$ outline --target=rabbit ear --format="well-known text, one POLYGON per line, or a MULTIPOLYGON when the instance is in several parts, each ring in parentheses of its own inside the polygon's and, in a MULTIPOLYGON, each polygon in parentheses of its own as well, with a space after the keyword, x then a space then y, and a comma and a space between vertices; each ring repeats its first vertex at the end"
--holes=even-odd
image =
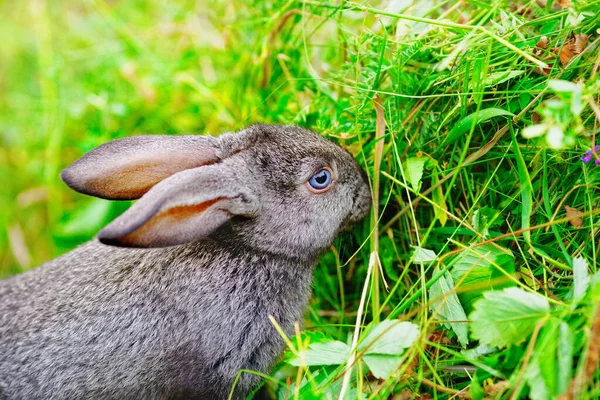
POLYGON ((212 165, 179 172, 157 184, 128 210, 100 232, 97 237, 102 243, 125 247, 161 247, 182 244, 198 240, 209 235, 233 216, 255 217, 258 211, 258 202, 248 182, 241 182, 239 171, 228 170, 222 165, 212 165))
POLYGON ((61 177, 68 186, 81 193, 111 200, 125 200, 138 199, 153 186, 164 179, 180 171, 201 166, 217 161, 218 142, 216 138, 208 136, 174 136, 158 135, 156 136, 136 136, 115 140, 102 145, 91 151, 62 171, 61 177))

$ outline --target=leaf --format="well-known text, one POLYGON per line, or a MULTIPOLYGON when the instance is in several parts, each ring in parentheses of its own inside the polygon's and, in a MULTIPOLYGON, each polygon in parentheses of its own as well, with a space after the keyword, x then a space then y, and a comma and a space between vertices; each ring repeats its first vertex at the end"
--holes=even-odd
MULTIPOLYGON (((454 331, 460 344, 465 348, 469 344, 468 335, 468 327, 466 314, 457 296, 451 274, 447 272, 431 286, 429 294, 432 300, 431 309, 434 314, 437 314, 439 319, 443 319, 449 321, 462 321, 460 322, 445 322, 444 326, 454 331)), ((434 276, 440 273, 437 267, 434 271, 434 276)))
POLYGON ((508 70, 502 71, 491 73, 486 79, 483 85, 487 87, 492 86, 501 84, 509 80, 521 75, 526 72, 523 70, 508 70))
POLYGON ((402 360, 401 354, 414 343, 420 332, 418 327, 413 323, 397 320, 385 320, 370 328, 366 336, 358 346, 358 352, 362 354, 362 359, 370 369, 374 376, 381 379, 385 379, 391 375, 398 367, 402 360))
POLYGON ((600 298, 600 271, 598 271, 592 275, 590 279, 589 285, 592 299, 592 301, 597 302, 600 298))
POLYGON ((419 191, 421 185, 421 181, 424 169, 425 164, 427 160, 423 157, 409 157, 405 162, 406 169, 408 173, 408 178, 409 182, 415 191, 419 191))
MULTIPOLYGON (((332 381, 327 373, 321 373, 325 371, 316 370, 311 372, 309 380, 306 375, 298 382, 290 382, 286 385, 281 385, 277 393, 277 400, 289 400, 294 397, 293 394, 298 393, 300 399, 305 400, 339 399, 343 381, 340 379, 332 381)), ((355 387, 349 386, 345 392, 344 400, 367 400, 365 393, 359 393, 355 387)))
POLYGON ((561 394, 565 392, 569 386, 572 377, 573 371, 574 342, 575 340, 574 333, 570 326, 562 320, 559 327, 557 346, 557 351, 558 375, 557 373, 558 388, 557 393, 561 394))
POLYGON ((479 210, 475 210, 473 214, 472 221, 473 228, 485 238, 489 236, 489 232, 487 228, 487 219, 485 215, 481 214, 479 210))
POLYGON ((316 343, 310 344, 308 349, 300 353, 300 355, 289 360, 288 363, 294 366, 335 365, 339 365, 344 363, 348 360, 350 353, 350 347, 342 342, 333 340, 323 343, 316 343))
POLYGON ((578 210, 575 208, 568 206, 564 206, 566 213, 567 218, 570 218, 569 222, 573 227, 580 228, 584 227, 584 222, 582 218, 581 217, 582 213, 578 210))
POLYGON ((501 222, 499 218, 498 218, 500 214, 499 211, 488 207, 481 207, 473 212, 472 220, 471 220, 473 227, 477 232, 481 234, 484 239, 489 237, 489 228, 500 224, 501 222))
POLYGON ((500 291, 492 291, 484 293, 483 297, 474 304, 475 310, 470 314, 472 335, 482 343, 498 347, 505 347, 523 342, 533 331, 539 321, 549 316, 550 307, 547 299, 543 296, 520 289, 511 287, 500 291))
POLYGON ((575 34, 574 36, 575 40, 573 46, 573 50, 575 54, 579 54, 582 53, 586 46, 589 39, 590 35, 580 34, 575 34))
MULTIPOLYGON (((439 220, 442 227, 445 226, 448 217, 447 214, 448 209, 442 187, 441 185, 438 185, 432 193, 432 200, 439 207, 434 207, 434 213, 435 217, 439 220)), ((434 171, 432 178, 432 185, 437 185, 439 181, 439 179, 437 171, 434 171)))
POLYGON ((378 354, 399 355, 407 348, 411 346, 419 335, 419 328, 414 324, 409 322, 397 320, 384 320, 370 328, 367 335, 358 346, 358 351, 367 354, 378 354))
POLYGON ((525 372, 525 377, 530 387, 530 397, 536 400, 555 398, 566 390, 569 386, 573 370, 573 357, 574 335, 570 327, 565 322, 555 318, 551 318, 540 331, 536 341, 532 358, 525 372))
POLYGON ((426 249, 418 246, 412 246, 414 249, 414 254, 413 261, 414 263, 423 264, 428 264, 432 262, 436 259, 437 255, 436 254, 433 250, 426 249))
POLYGON ((498 264, 500 266, 506 263, 506 257, 512 259, 513 257, 512 253, 508 250, 501 247, 489 244, 478 246, 474 246, 466 249, 459 254, 453 263, 452 274, 455 281, 461 278, 466 274, 473 271, 476 267, 488 267, 494 264, 498 264))
POLYGON ((549 390, 548 389, 544 382, 541 370, 537 362, 532 362, 527 368, 524 376, 528 383, 530 387, 530 392, 529 397, 533 400, 545 400, 550 398, 549 390))
POLYGON ((512 275, 515 271, 514 257, 509 250, 490 244, 467 248, 454 259, 450 272, 455 283, 468 290, 458 295, 458 296, 467 314, 473 310, 473 303, 477 300, 482 297, 483 293, 493 288, 499 289, 513 284, 506 275, 512 275))
POLYGON ((585 48, 589 39, 589 35, 581 34, 577 34, 572 37, 566 40, 562 46, 551 49, 553 53, 558 54, 561 64, 564 66, 570 62, 573 57, 581 53, 585 48))
POLYGON ((476 359, 480 357, 480 356, 484 356, 490 354, 491 354, 497 351, 496 348, 490 346, 485 344, 479 344, 479 345, 471 349, 461 351, 461 353, 465 358, 470 359, 476 359))
POLYGON ((590 277, 588 272, 588 268, 587 261, 582 257, 577 257, 573 259, 573 298, 575 302, 578 302, 585 294, 588 288, 590 281, 590 277))
POLYGON ((460 138, 466 133, 470 131, 471 127, 473 126, 489 120, 495 117, 506 116, 514 116, 514 114, 506 110, 498 108, 487 108, 489 109, 484 109, 467 116, 458 122, 448 134, 441 147, 444 147, 451 144, 460 138))
POLYGON ((369 368, 374 376, 379 379, 386 379, 392 375, 398 368, 402 360, 401 356, 394 355, 380 354, 365 354, 362 358, 369 368))
POLYGON ((529 230, 532 211, 533 197, 533 192, 532 185, 528 170, 528 166, 521 152, 515 132, 511 129, 511 133, 513 149, 517 166, 517 170, 519 179, 521 200, 521 229, 523 229, 523 237, 527 244, 531 245, 531 234, 529 230))

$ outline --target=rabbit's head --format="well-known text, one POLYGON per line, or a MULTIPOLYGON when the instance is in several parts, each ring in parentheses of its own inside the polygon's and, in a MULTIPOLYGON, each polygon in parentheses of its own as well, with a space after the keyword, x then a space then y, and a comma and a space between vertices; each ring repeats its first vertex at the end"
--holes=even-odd
POLYGON ((139 199, 132 207, 102 230, 97 237, 105 244, 130 247, 161 247, 197 241, 209 236, 236 246, 253 248, 262 251, 299 257, 312 257, 330 245, 338 232, 364 217, 369 210, 371 198, 366 176, 351 155, 335 144, 310 131, 292 126, 254 125, 234 134, 224 134, 217 138, 206 136, 139 136, 112 141, 93 150, 63 171, 62 178, 72 188, 82 193, 108 199, 139 199))

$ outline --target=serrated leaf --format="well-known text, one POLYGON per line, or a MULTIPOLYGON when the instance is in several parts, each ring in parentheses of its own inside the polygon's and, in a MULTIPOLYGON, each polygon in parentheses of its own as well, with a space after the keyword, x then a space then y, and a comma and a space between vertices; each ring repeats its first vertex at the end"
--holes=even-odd
POLYGON ((417 246, 412 246, 414 249, 414 253, 413 262, 416 263, 423 264, 427 264, 433 262, 436 258, 437 257, 436 253, 432 250, 427 249, 417 246))
MULTIPOLYGON (((441 277, 431 286, 429 294, 432 300, 439 299, 431 303, 431 310, 439 316, 438 318, 449 321, 464 321, 462 322, 445 322, 443 325, 454 331, 463 348, 467 346, 469 342, 468 337, 468 333, 467 316, 457 296, 451 274, 447 272, 441 277)), ((434 269, 434 275, 439 274, 439 269, 434 269)))
POLYGON ((493 264, 502 265, 505 257, 512 259, 513 257, 512 253, 507 249, 490 244, 487 244, 479 246, 475 246, 468 248, 461 252, 454 261, 452 268, 452 275, 455 280, 462 278, 466 274, 479 267, 488 267, 493 264))
POLYGON ((587 261, 582 257, 575 257, 573 260, 573 298, 575 302, 578 302, 585 294, 588 288, 590 281, 590 277, 588 272, 588 268, 587 261))
POLYGON ((573 355, 574 335, 570 327, 565 322, 555 318, 551 318, 540 331, 535 344, 535 349, 531 360, 527 367, 525 375, 527 381, 530 386, 530 397, 533 399, 540 399, 557 398, 558 395, 565 392, 569 386, 572 377, 573 369, 573 355))
POLYGON ((350 347, 346 344, 342 342, 333 340, 325 343, 316 343, 310 344, 308 349, 300 353, 300 355, 287 361, 290 365, 297 366, 332 365, 339 365, 344 363, 348 360, 350 353, 350 347))
POLYGON ((367 354, 378 354, 399 355, 407 348, 411 346, 419 335, 419 328, 414 324, 409 322, 397 320, 384 320, 369 329, 366 337, 362 340, 358 346, 358 351, 367 354))
POLYGON ((531 293, 519 288, 507 288, 502 291, 490 291, 483 294, 483 298, 477 301, 474 306, 475 310, 470 315, 472 335, 482 343, 498 347, 505 347, 522 342, 528 338, 539 321, 549 316, 550 307, 547 299, 539 294, 531 293))
POLYGON ((407 177, 409 182, 414 190, 418 192, 420 188, 422 176, 423 176, 424 167, 426 162, 426 158, 422 157, 411 157, 405 160, 405 164, 407 173, 407 177))
POLYGON ((480 246, 476 246, 465 249, 453 262, 452 268, 450 272, 455 283, 461 285, 459 287, 469 289, 458 295, 462 305, 467 313, 472 311, 474 302, 482 297, 483 292, 493 288, 499 289, 513 284, 505 274, 513 274, 515 270, 514 259, 512 254, 509 250, 490 244, 480 246))

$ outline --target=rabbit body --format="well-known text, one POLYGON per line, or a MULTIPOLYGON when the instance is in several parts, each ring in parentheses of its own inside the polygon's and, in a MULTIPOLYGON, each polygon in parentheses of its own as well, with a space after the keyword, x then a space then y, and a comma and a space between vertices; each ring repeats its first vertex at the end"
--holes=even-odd
POLYGON ((242 369, 267 374, 284 349, 284 342, 269 317, 273 317, 288 336, 295 334, 294 323, 301 320, 309 297, 313 268, 318 258, 340 232, 363 218, 370 208, 370 193, 364 173, 348 153, 315 133, 295 127, 254 125, 236 134, 226 134, 217 138, 201 136, 142 136, 116 140, 96 148, 62 172, 63 181, 79 192, 109 199, 140 199, 99 233, 94 240, 38 268, 0 282, 0 399, 227 399, 233 387, 233 399, 244 398, 261 378, 242 369))
MULTIPOLYGON (((310 266, 292 259, 282 262, 281 258, 226 248, 209 238, 201 242, 163 249, 117 249, 93 241, 32 271, 0 282, 0 387, 5 387, 0 398, 13 399, 173 399, 180 398, 221 399, 227 398, 235 377, 242 368, 266 373, 283 349, 283 342, 267 316, 272 315, 288 335, 293 334, 293 321, 300 321, 309 296, 312 273, 310 266)), ((244 373, 237 384, 234 398, 239 398, 258 382, 257 375, 244 373)))

